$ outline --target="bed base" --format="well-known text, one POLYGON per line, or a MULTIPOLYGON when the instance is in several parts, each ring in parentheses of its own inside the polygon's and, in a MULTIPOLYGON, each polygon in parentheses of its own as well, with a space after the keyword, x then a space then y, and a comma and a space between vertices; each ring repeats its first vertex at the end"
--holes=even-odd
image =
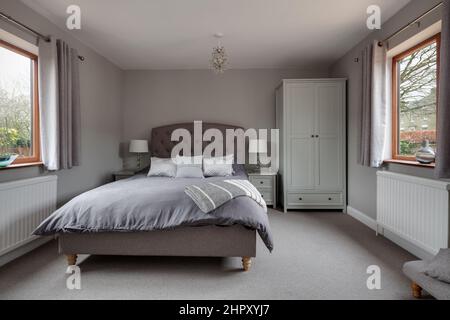
POLYGON ((66 255, 68 265, 75 265, 77 261, 77 254, 133 256, 179 256, 202 257, 242 257, 243 271, 249 271, 252 263, 252 258, 256 256, 256 231, 239 226, 222 227, 214 226, 207 226, 203 227, 193 227, 171 230, 129 233, 101 233, 79 234, 62 234, 58 237, 59 241, 59 252, 66 255))
MULTIPOLYGON (((250 257, 243 257, 242 260, 243 270, 247 272, 248 271, 250 270, 252 262, 252 258, 250 257)), ((67 255, 66 255, 68 266, 71 266, 76 265, 78 255, 76 254, 69 254, 67 255)))

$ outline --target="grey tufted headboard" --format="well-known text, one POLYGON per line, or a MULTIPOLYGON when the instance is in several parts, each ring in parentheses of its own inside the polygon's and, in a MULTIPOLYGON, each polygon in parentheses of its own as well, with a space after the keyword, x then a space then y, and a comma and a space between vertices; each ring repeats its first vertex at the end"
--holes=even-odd
MULTIPOLYGON (((175 141, 176 142, 171 141, 171 137, 173 132, 177 129, 185 129, 189 131, 193 137, 194 129, 194 122, 188 123, 176 124, 154 128, 152 130, 150 149, 152 157, 167 158, 171 158, 171 152, 173 148, 179 142, 175 141)), ((244 129, 237 126, 221 124, 209 123, 202 123, 203 134, 207 129, 217 129, 221 131, 225 139, 226 129, 244 129)), ((209 143, 210 142, 206 142, 203 147, 209 143)))

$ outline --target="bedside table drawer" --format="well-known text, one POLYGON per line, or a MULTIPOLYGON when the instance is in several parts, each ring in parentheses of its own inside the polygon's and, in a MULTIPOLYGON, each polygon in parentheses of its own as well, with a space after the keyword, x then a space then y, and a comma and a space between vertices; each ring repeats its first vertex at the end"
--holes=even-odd
POLYGON ((129 175, 115 175, 115 181, 117 181, 127 179, 133 176, 129 175))
POLYGON ((276 180, 277 177, 275 173, 270 175, 258 174, 249 174, 249 180, 252 184, 261 194, 267 205, 270 206, 276 207, 277 202, 276 195, 276 187, 277 189, 276 180))
POLYGON ((127 179, 132 177, 136 174, 135 173, 134 171, 119 171, 121 172, 116 172, 113 174, 114 180, 115 181, 117 181, 127 179))
POLYGON ((250 177, 250 182, 257 188, 272 188, 273 186, 273 178, 271 177, 250 177))
POLYGON ((262 198, 264 199, 266 203, 270 204, 273 203, 274 199, 273 198, 273 190, 271 189, 264 189, 262 190, 258 188, 258 190, 261 194, 262 198))

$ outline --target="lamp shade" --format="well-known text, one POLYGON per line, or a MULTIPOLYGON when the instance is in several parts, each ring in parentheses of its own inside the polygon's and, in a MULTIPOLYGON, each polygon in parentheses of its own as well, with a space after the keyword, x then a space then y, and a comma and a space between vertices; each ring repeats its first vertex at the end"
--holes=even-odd
POLYGON ((259 154, 267 153, 267 140, 250 140, 249 147, 249 153, 261 153, 259 154))
POLYGON ((131 140, 129 150, 130 153, 149 153, 148 142, 147 140, 131 140))

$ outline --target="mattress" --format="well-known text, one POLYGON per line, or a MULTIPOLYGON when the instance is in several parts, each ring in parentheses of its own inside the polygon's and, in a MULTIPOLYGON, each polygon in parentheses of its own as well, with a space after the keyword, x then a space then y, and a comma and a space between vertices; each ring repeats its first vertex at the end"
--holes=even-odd
POLYGON ((132 178, 108 184, 82 194, 73 199, 55 212, 38 226, 34 233, 36 235, 51 235, 69 233, 138 232, 160 230, 171 230, 183 227, 193 227, 215 225, 222 226, 241 225, 245 227, 257 230, 261 238, 269 250, 273 251, 273 242, 267 212, 253 200, 247 197, 241 197, 231 200, 208 214, 203 213, 192 200, 183 192, 186 186, 200 182, 217 181, 228 179, 247 179, 246 173, 238 170, 233 177, 215 177, 203 179, 179 179, 159 177, 148 177, 144 174, 137 175, 132 178))

